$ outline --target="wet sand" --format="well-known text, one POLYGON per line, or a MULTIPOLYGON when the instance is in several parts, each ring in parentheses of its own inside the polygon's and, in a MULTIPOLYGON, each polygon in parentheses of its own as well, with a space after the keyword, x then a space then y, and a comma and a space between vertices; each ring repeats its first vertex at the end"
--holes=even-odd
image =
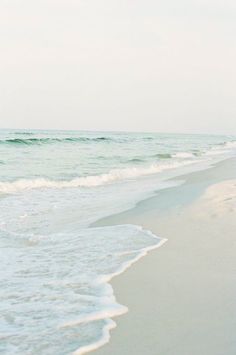
POLYGON ((208 170, 194 173, 178 178, 185 181, 182 185, 169 188, 160 192, 154 197, 140 203, 132 210, 99 221, 96 225, 105 225, 131 223, 141 225, 155 234, 168 240, 163 246, 150 253, 123 274, 113 279, 112 284, 118 302, 128 306, 129 312, 123 316, 115 318, 118 327, 111 332, 111 339, 108 344, 94 352, 99 355, 129 355, 133 354, 142 355, 236 355, 236 349, 236 223, 236 159, 229 159, 216 165, 208 170))

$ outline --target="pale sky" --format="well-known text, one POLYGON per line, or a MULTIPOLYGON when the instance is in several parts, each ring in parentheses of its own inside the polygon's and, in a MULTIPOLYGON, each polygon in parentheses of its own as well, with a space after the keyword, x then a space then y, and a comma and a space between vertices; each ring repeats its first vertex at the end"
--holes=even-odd
POLYGON ((58 0, 0 0, 0 128, 23 128, 150 131, 236 134, 236 0, 58 0))

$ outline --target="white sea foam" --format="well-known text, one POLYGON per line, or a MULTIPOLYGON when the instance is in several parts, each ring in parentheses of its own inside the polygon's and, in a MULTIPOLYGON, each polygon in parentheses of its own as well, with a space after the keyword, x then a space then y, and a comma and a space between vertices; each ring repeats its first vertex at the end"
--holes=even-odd
POLYGON ((142 257, 150 250, 161 246, 166 240, 159 238, 138 226, 130 225, 116 226, 84 229, 74 233, 61 233, 38 237, 36 244, 28 244, 27 240, 32 239, 32 235, 3 232, 0 246, 4 248, 4 252, 1 256, 2 270, 0 278, 7 281, 6 286, 0 293, 3 318, 0 321, 0 327, 6 330, 7 337, 2 344, 5 351, 15 344, 15 327, 17 327, 18 349, 19 353, 26 353, 32 351, 36 354, 58 353, 62 343, 66 353, 83 354, 95 349, 109 341, 109 332, 116 324, 110 319, 126 312, 128 308, 117 303, 111 286, 109 282, 113 277, 121 273, 142 257), (28 281, 28 287, 25 289, 25 276, 28 281), (14 241, 14 249, 10 248, 14 241), (30 311, 31 317, 27 317, 30 311))
POLYGON ((110 331, 116 327, 116 323, 111 319, 108 319, 106 324, 103 329, 102 336, 99 340, 91 344, 82 347, 73 352, 73 355, 81 355, 95 350, 101 347, 110 341, 110 331))
POLYGON ((236 141, 230 141, 228 142, 224 142, 226 143, 216 146, 214 146, 205 153, 206 156, 214 156, 228 154, 228 155, 233 154, 234 156, 236 147, 236 141))
POLYGON ((175 158, 183 158, 181 159, 193 158, 194 156, 194 154, 189 152, 179 152, 175 154, 173 154, 174 159, 175 158))
POLYGON ((226 142, 225 144, 226 148, 236 148, 236 141, 234 140, 235 141, 226 142))
POLYGON ((133 179, 138 178, 142 176, 150 175, 162 172, 168 170, 192 164, 197 162, 193 160, 191 161, 181 161, 183 162, 173 161, 172 163, 164 164, 151 164, 150 166, 138 167, 140 168, 135 167, 124 169, 120 169, 112 170, 108 173, 95 176, 91 176, 81 177, 75 178, 69 181, 61 181, 51 180, 43 178, 31 179, 22 179, 11 182, 0 182, 0 193, 10 194, 19 192, 25 190, 48 188, 62 189, 65 188, 90 187, 94 187, 108 184, 128 179, 133 179))
MULTIPOLYGON (((73 353, 73 355, 81 355, 94 350, 104 345, 109 342, 110 338, 110 331, 116 327, 116 323, 110 319, 114 317, 119 316, 128 312, 128 308, 124 306, 118 306, 116 310, 114 308, 110 311, 102 312, 98 312, 83 319, 83 318, 68 324, 64 324, 63 327, 71 326, 80 324, 84 322, 88 322, 101 319, 107 319, 108 323, 104 326, 103 330, 103 334, 101 338, 96 342, 87 346, 79 348, 78 350, 73 353)), ((131 252, 127 252, 121 253, 124 255, 137 253, 137 255, 121 265, 117 270, 117 271, 112 274, 100 277, 99 279, 101 283, 106 283, 110 282, 112 278, 121 274, 125 271, 140 259, 146 255, 150 251, 160 247, 168 240, 164 238, 160 239, 157 237, 150 231, 144 231, 141 226, 132 226, 139 230, 145 232, 149 236, 160 241, 158 243, 151 246, 143 248, 140 251, 136 250, 131 252)))
POLYGON ((224 154, 226 151, 227 153, 225 146, 221 148, 214 148, 210 150, 207 153, 206 151, 206 156, 218 156, 224 154))

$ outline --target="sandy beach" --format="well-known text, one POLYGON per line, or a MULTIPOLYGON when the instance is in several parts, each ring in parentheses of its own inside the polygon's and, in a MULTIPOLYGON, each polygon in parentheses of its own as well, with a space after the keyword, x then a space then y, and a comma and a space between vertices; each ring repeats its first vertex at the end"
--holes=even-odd
POLYGON ((0 96, 0 355, 236 355, 236 65, 236 4, 233 0, 219 1, 207 0, 119 1, 29 0, 13 1, 1 0, 0 5, 1 67, 0 96))
POLYGON ((115 319, 117 326, 111 333, 110 343, 94 352, 99 355, 127 355, 134 354, 141 355, 145 354, 152 355, 236 355, 236 341, 235 337, 236 323, 236 266, 235 262, 236 246, 236 159, 228 159, 204 171, 195 172, 178 178, 177 180, 185 181, 182 185, 169 188, 159 192, 153 197, 140 203, 132 210, 102 220, 95 225, 108 225, 129 223, 141 225, 157 235, 168 240, 163 246, 150 253, 123 274, 113 279, 112 284, 118 302, 128 307, 129 313, 115 319))

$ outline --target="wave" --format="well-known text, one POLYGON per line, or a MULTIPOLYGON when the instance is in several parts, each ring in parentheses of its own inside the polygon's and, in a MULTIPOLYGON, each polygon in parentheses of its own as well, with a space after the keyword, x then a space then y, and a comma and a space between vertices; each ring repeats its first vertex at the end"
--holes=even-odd
POLYGON ((133 158, 131 159, 130 159, 126 162, 131 163, 143 163, 145 160, 141 158, 133 158))
POLYGON ((149 157, 149 155, 137 158, 133 158, 126 161, 128 162, 132 162, 131 163, 135 162, 139 163, 141 162, 145 162, 145 160, 152 158, 165 159, 170 159, 172 158, 172 154, 166 153, 156 153, 158 154, 150 155, 149 157))
MULTIPOLYGON (((135 257, 126 262, 115 272, 113 274, 107 275, 101 279, 103 282, 108 283, 115 277, 123 273, 128 269, 134 264, 145 256, 151 251, 156 249, 160 247, 167 242, 167 238, 160 238, 148 230, 144 230, 142 226, 136 225, 127 225, 127 227, 132 227, 142 232, 151 237, 155 240, 155 238, 157 242, 153 245, 140 249, 135 257)), ((106 319, 107 323, 103 329, 103 333, 102 338, 98 340, 98 341, 87 346, 82 347, 73 352, 73 355, 81 355, 85 353, 90 352, 99 348, 109 342, 110 338, 110 331, 116 327, 116 323, 110 318, 124 314, 128 312, 128 307, 122 306, 117 308, 116 312, 103 314, 101 312, 101 319, 106 319)), ((134 252, 130 252, 129 254, 134 254, 134 252)), ((99 319, 99 316, 94 319, 99 319)))
POLYGON ((219 144, 217 145, 208 150, 205 154, 208 156, 214 156, 221 155, 227 153, 235 153, 236 145, 236 140, 232 140, 234 141, 223 142, 225 143, 219 144))
POLYGON ((224 144, 226 147, 227 148, 236 148, 236 140, 234 140, 232 141, 227 142, 224 144))
POLYGON ((193 149, 192 152, 193 155, 197 157, 201 156, 204 152, 200 150, 196 149, 193 149))
POLYGON ((183 158, 181 159, 191 158, 195 156, 195 155, 194 153, 186 152, 178 152, 174 154, 173 153, 173 158, 183 158))
MULTIPOLYGON (((2 276, 10 281, 7 285, 7 291, 0 290, 1 295, 7 307, 12 310, 12 314, 25 325, 24 329, 19 329, 18 333, 22 340, 16 347, 17 353, 42 353, 45 346, 37 347, 42 340, 52 354, 58 354, 62 345, 67 355, 72 352, 71 341, 76 349, 73 354, 81 355, 100 347, 109 341, 110 331, 115 325, 115 321, 110 319, 128 312, 127 307, 118 303, 110 282, 115 277, 123 273, 150 251, 161 247, 167 240, 161 238, 137 225, 126 224, 124 225, 79 229, 74 233, 58 233, 42 235, 4 231, 1 235, 1 247, 6 248, 5 256, 2 260, 2 267, 7 270, 2 276), (32 252, 29 252, 27 241, 32 239, 32 235, 39 238, 39 244, 34 245, 32 252), (39 311, 43 312, 44 318, 27 317, 27 310, 36 315, 39 311), (26 274, 31 283, 31 287, 26 290, 24 286, 24 278, 26 274), (37 308, 35 311, 35 295, 39 287, 43 290, 37 294, 37 308), (42 335, 41 330, 46 321, 47 325, 42 335), (14 299, 10 297, 5 297, 5 293, 14 295, 14 299), (53 264, 57 265, 56 274, 52 268, 53 264), (54 311, 60 307, 61 312, 57 315, 54 311), (14 259, 9 258, 14 251, 14 259), (75 270, 82 271, 79 275, 75 270), (63 343, 59 340, 63 336, 63 343), (17 275, 13 276, 16 269, 17 275)), ((5 320, 1 323, 10 334, 15 332, 15 323, 5 320)), ((3 341, 4 353, 9 353, 8 346, 13 346, 14 339, 9 341, 3 341)))
POLYGON ((150 137, 143 137, 143 140, 153 140, 155 138, 153 137, 148 136, 150 137))
POLYGON ((155 154, 154 157, 156 157, 160 159, 171 159, 172 157, 172 155, 167 153, 163 153, 161 154, 155 154))
POLYGON ((188 158, 192 158, 201 154, 200 153, 199 151, 193 151, 192 153, 190 152, 178 152, 173 154, 165 153, 160 154, 156 154, 152 157, 156 157, 160 159, 164 159, 179 158, 185 159, 188 158))
POLYGON ((25 135, 23 136, 28 135, 26 136, 30 135, 34 135, 34 133, 32 132, 26 132, 22 131, 24 132, 19 131, 12 133, 15 135, 25 135))
POLYGON ((0 140, 0 144, 24 145, 38 145, 54 143, 66 143, 71 142, 69 143, 78 142, 93 142, 108 141, 112 140, 111 138, 107 137, 97 137, 93 138, 87 137, 67 137, 65 138, 16 138, 0 140))
POLYGON ((196 161, 192 161, 178 162, 174 162, 171 164, 153 164, 149 166, 145 167, 135 167, 123 169, 115 169, 111 170, 107 173, 99 175, 94 175, 83 177, 78 177, 71 180, 61 180, 61 181, 46 179, 48 178, 24 179, 20 179, 12 182, 0 181, 0 193, 7 194, 15 193, 26 190, 51 188, 58 189, 68 188, 91 187, 95 187, 121 181, 124 180, 135 179, 143 176, 150 175, 191 164, 192 164, 196 161))

